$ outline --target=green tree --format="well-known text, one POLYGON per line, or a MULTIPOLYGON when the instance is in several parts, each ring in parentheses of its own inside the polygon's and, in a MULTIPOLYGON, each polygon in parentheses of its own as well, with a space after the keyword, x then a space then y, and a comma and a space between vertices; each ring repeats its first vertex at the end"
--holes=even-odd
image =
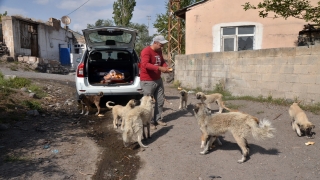
POLYGON ((143 48, 149 45, 151 45, 150 44, 152 40, 152 36, 149 36, 149 33, 147 25, 143 24, 133 23, 131 23, 127 26, 137 30, 138 30, 138 35, 135 47, 135 49, 139 56, 143 48))
POLYGON ((131 19, 133 14, 132 13, 136 4, 135 0, 118 0, 114 2, 113 7, 113 12, 114 16, 113 17, 114 21, 117 26, 124 26, 124 27, 129 25, 131 19))
POLYGON ((6 16, 7 15, 7 11, 4 12, 6 13, 1 14, 0 12, 0 22, 2 22, 2 16, 6 16))
POLYGON ((101 19, 99 19, 94 23, 96 24, 87 24, 87 28, 99 27, 104 26, 114 26, 114 22, 113 21, 109 19, 105 20, 101 19))
POLYGON ((249 3, 251 2, 246 2, 243 6, 244 10, 246 11, 250 9, 259 9, 259 16, 263 18, 268 17, 269 17, 269 13, 272 12, 274 18, 276 18, 280 17, 286 19, 289 17, 293 17, 295 18, 302 19, 308 22, 312 22, 318 24, 320 24, 320 2, 317 2, 318 6, 312 6, 309 0, 263 0, 263 2, 259 2, 256 6, 249 3))

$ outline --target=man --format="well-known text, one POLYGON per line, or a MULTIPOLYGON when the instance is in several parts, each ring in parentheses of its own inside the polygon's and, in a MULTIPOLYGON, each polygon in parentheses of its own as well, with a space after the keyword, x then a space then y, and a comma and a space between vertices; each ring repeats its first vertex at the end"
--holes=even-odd
POLYGON ((146 47, 141 51, 140 78, 141 81, 140 84, 143 91, 144 95, 153 95, 156 101, 154 109, 154 113, 153 122, 151 122, 151 129, 156 129, 156 126, 159 125, 166 126, 167 124, 162 121, 161 113, 162 115, 164 100, 165 100, 164 93, 164 89, 163 82, 161 77, 161 73, 169 73, 170 71, 167 64, 165 62, 162 55, 162 47, 168 42, 163 36, 159 35, 154 37, 151 45, 146 47))

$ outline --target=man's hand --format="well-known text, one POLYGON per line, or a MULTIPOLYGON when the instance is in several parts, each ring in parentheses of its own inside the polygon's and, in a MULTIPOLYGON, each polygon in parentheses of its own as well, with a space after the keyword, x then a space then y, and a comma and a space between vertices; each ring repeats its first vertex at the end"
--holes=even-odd
POLYGON ((164 67, 160 66, 158 67, 159 71, 161 71, 163 73, 169 73, 170 72, 168 67, 164 67))

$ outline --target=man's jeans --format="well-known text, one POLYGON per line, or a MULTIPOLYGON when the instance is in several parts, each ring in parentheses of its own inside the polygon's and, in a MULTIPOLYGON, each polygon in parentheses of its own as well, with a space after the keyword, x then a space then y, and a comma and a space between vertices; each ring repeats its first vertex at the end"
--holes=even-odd
POLYGON ((164 99, 164 88, 162 79, 160 77, 160 79, 153 81, 141 81, 140 84, 144 95, 153 95, 156 101, 155 103, 154 110, 153 122, 150 122, 156 124, 157 121, 162 119, 161 115, 163 111, 164 99))

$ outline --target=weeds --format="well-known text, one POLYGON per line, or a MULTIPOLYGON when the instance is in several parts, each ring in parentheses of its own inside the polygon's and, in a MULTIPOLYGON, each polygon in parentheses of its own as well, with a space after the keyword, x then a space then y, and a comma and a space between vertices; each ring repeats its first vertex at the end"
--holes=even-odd
POLYGON ((177 81, 179 80, 174 80, 173 84, 174 88, 175 86, 176 88, 181 86, 181 82, 177 81))
POLYGON ((13 162, 26 161, 30 159, 26 157, 21 157, 13 155, 7 155, 4 160, 6 162, 13 162))
MULTIPOLYGON (((287 106, 289 107, 292 103, 292 101, 289 101, 283 98, 273 98, 271 94, 266 97, 261 96, 263 95, 256 96, 258 97, 248 96, 233 96, 230 92, 225 89, 224 83, 221 83, 221 80, 220 83, 216 84, 215 88, 211 91, 204 91, 199 87, 193 90, 196 92, 203 92, 206 94, 219 93, 223 95, 223 99, 224 101, 231 100, 242 100, 258 102, 264 103, 268 103, 276 105, 287 106)), ((303 110, 312 112, 312 113, 316 114, 320 114, 320 103, 316 103, 318 104, 310 105, 299 105, 303 110)), ((234 109, 239 109, 240 106, 237 106, 228 104, 227 108, 234 109)), ((297 102, 299 101, 297 97, 295 97, 293 101, 293 102, 297 102)), ((258 111, 257 114, 264 113, 263 111, 259 112, 258 111)), ((179 80, 178 83, 180 84, 179 80)))
POLYGON ((23 102, 22 100, 22 105, 23 105, 29 108, 29 109, 36 110, 41 110, 41 104, 38 102, 33 100, 29 101, 31 100, 24 100, 23 102))
POLYGON ((36 94, 38 98, 42 98, 47 96, 47 93, 44 92, 41 87, 40 87, 36 85, 31 84, 28 88, 30 90, 36 94))

